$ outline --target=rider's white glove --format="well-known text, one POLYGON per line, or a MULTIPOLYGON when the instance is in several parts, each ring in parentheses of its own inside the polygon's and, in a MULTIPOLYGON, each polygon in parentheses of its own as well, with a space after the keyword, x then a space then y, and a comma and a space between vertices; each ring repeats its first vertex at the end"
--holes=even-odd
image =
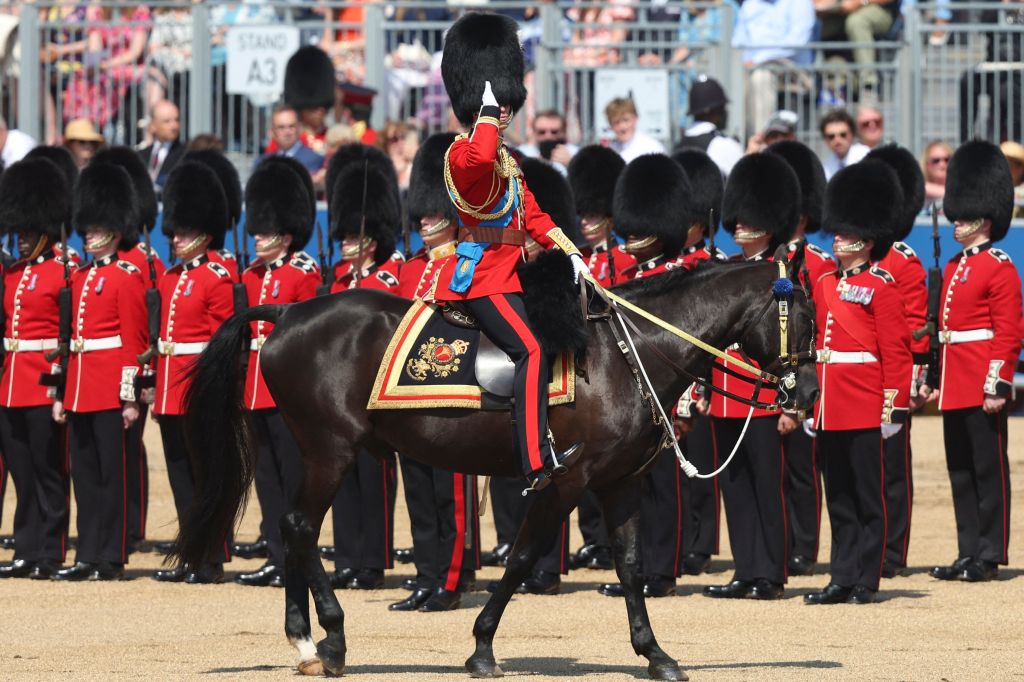
POLYGON ((500 106, 492 91, 490 80, 485 81, 485 86, 482 98, 482 106, 492 106, 497 107, 500 106))
POLYGON ((887 439, 897 434, 902 428, 904 424, 898 423, 881 423, 881 434, 883 439, 887 439))
POLYGON ((583 259, 581 255, 577 253, 570 254, 570 259, 573 266, 574 276, 574 284, 578 284, 581 275, 590 275, 590 271, 583 259))

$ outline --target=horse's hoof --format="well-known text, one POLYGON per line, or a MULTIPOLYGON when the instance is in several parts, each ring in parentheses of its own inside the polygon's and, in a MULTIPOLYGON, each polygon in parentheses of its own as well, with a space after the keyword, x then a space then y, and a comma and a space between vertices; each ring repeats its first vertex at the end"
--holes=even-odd
POLYGON ((648 667, 648 671, 651 678, 655 680, 678 681, 685 681, 689 680, 688 676, 683 672, 675 662, 658 662, 660 663, 651 662, 648 667))
POLYGON ((323 666, 323 673, 328 676, 342 676, 345 666, 345 653, 344 649, 339 650, 334 646, 325 638, 318 643, 317 648, 317 654, 323 666))
POLYGON ((472 678, 483 678, 487 679, 494 678, 498 678, 503 676, 503 671, 496 663, 493 658, 487 658, 472 656, 466 661, 465 665, 472 678))
POLYGON ((322 663, 319 658, 312 659, 301 661, 298 665, 298 671, 305 676, 318 676, 324 673, 324 669, 322 663))

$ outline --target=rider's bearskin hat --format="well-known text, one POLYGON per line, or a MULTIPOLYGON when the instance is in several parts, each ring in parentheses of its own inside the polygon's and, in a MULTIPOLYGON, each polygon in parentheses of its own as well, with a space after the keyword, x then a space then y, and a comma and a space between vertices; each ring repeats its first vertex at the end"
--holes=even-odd
POLYGON ((455 133, 441 132, 430 136, 421 144, 414 158, 410 176, 407 198, 408 213, 415 229, 419 229, 419 219, 425 216, 434 216, 439 215, 453 221, 457 219, 456 211, 446 188, 444 177, 444 161, 446 153, 456 137, 455 133))
POLYGON ((288 60, 285 71, 283 100, 289 106, 298 109, 310 109, 318 107, 334 107, 336 90, 335 69, 329 56, 317 46, 309 45, 299 48, 288 60))
POLYGON ((526 185, 533 195, 540 209, 549 215, 556 226, 560 228, 567 237, 575 242, 580 235, 577 226, 577 221, 573 195, 568 182, 564 175, 548 162, 534 158, 524 158, 520 165, 526 185))
POLYGON ((805 233, 818 232, 821 227, 825 192, 827 181, 821 161, 815 153, 804 143, 793 140, 784 140, 769 146, 766 150, 783 158, 796 174, 801 189, 801 203, 800 212, 807 220, 805 233))
POLYGON ((393 176, 381 171, 376 165, 348 164, 337 176, 331 195, 329 207, 332 240, 342 241, 347 236, 359 236, 362 223, 365 218, 365 235, 378 243, 373 259, 378 264, 388 261, 395 249, 397 232, 401 222, 401 208, 398 188, 393 176))
POLYGON ((951 221, 968 221, 984 218, 992 220, 991 239, 994 243, 1006 236, 1014 208, 1013 183, 1006 158, 997 146, 986 141, 974 140, 960 146, 953 155, 947 171, 943 209, 945 216, 951 221))
POLYGON ((616 233, 627 240, 630 236, 642 237, 655 236, 663 241, 664 253, 673 255, 681 249, 687 232, 693 220, 692 211, 692 189, 688 178, 682 167, 668 156, 661 154, 648 154, 636 158, 627 165, 617 181, 614 196, 614 221, 616 233))
POLYGON ((771 233, 773 246, 789 241, 799 222, 801 207, 801 192, 799 180, 795 172, 782 157, 772 154, 757 153, 745 156, 733 168, 726 183, 723 198, 723 227, 733 235, 739 223, 771 233))
POLYGON ((910 151, 895 144, 889 144, 873 149, 865 158, 879 160, 889 165, 898 177, 903 194, 903 203, 898 207, 897 230, 894 236, 897 241, 905 239, 910 233, 916 219, 923 207, 925 200, 925 179, 919 164, 910 151))
MULTIPOLYGON (((233 163, 222 153, 214 149, 189 150, 181 160, 193 160, 208 166, 215 174, 223 189, 227 207, 229 220, 228 229, 230 229, 240 221, 241 215, 243 192, 238 172, 233 163)), ((222 234, 212 242, 210 248, 215 249, 220 249, 224 247, 224 238, 222 234)))
POLYGON ((359 168, 365 164, 376 169, 391 178, 393 182, 397 187, 397 174, 393 163, 387 154, 378 147, 357 143, 344 144, 337 149, 329 161, 325 179, 325 192, 328 205, 331 203, 333 190, 336 185, 336 180, 341 171, 347 166, 358 164, 359 168))
POLYGON ((500 105, 507 105, 514 111, 522 110, 527 94, 523 81, 525 70, 523 52, 517 34, 518 28, 516 22, 508 16, 489 13, 470 12, 464 15, 451 26, 445 38, 441 70, 444 84, 456 117, 465 127, 472 127, 475 115, 479 112, 486 81, 490 82, 494 96, 500 105))
POLYGON ((575 208, 578 215, 590 214, 598 216, 613 216, 613 201, 615 184, 626 163, 616 151, 601 145, 593 144, 581 148, 572 158, 568 167, 568 177, 575 203, 575 208))
POLYGON ((134 187, 130 175, 122 168, 113 164, 92 162, 80 174, 74 193, 74 224, 79 235, 84 237, 88 227, 97 226, 117 233, 137 232, 139 209, 134 187))
POLYGON ((901 206, 904 199, 898 176, 887 163, 876 159, 866 159, 836 172, 828 184, 825 197, 824 228, 827 233, 854 236, 875 242, 870 254, 872 260, 878 260, 884 257, 900 232, 901 206))
POLYGON ((46 157, 25 158, 5 169, 0 179, 0 232, 14 234, 36 234, 45 235, 55 242, 61 240, 61 226, 67 225, 71 210, 71 191, 67 184, 67 178, 60 168, 46 157))
POLYGON ((137 222, 122 234, 121 248, 131 248, 138 243, 142 225, 151 230, 155 227, 158 206, 152 180, 145 165, 134 150, 125 146, 113 146, 99 150, 91 161, 90 165, 105 163, 121 167, 127 172, 133 183, 138 207, 137 222))
POLYGON ((683 168, 690 182, 692 193, 693 214, 691 218, 693 223, 707 226, 713 208, 715 224, 711 229, 717 229, 717 225, 721 218, 721 211, 724 189, 724 182, 721 170, 704 151, 693 149, 686 149, 673 154, 672 158, 683 168))
POLYGON ((181 160, 170 173, 163 190, 163 212, 162 231, 169 239, 175 234, 195 230, 213 237, 210 248, 218 248, 215 244, 223 244, 224 237, 230 226, 230 220, 227 200, 223 187, 216 174, 208 165, 195 160, 181 160))
POLYGON ((266 234, 287 234, 293 237, 290 251, 302 250, 310 239, 316 216, 315 193, 309 173, 298 161, 286 156, 271 156, 263 160, 250 177, 245 187, 246 230, 249 235, 266 234))

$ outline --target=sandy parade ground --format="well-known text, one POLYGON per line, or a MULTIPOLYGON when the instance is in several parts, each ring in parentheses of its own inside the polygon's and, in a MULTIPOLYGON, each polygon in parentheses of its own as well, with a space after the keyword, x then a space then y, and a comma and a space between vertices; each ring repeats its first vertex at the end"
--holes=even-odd
MULTIPOLYGON (((827 583, 826 575, 790 579, 784 600, 773 602, 711 600, 700 595, 703 585, 726 582, 732 576, 726 535, 711 576, 683 577, 676 597, 647 601, 661 646, 678 660, 692 680, 986 680, 1024 680, 1024 579, 1021 564, 1024 522, 1019 501, 1013 511, 1010 566, 1001 570, 999 581, 987 584, 941 583, 926 576, 927 568, 956 558, 954 522, 938 417, 915 419, 913 437, 915 490, 909 576, 883 581, 877 605, 805 607, 800 596, 827 583)), ((283 590, 234 585, 196 586, 157 583, 148 576, 162 561, 156 554, 135 554, 125 582, 63 584, 22 580, 0 580, 0 680, 107 680, 111 679, 246 680, 295 679, 294 653, 283 637, 283 590)), ((507 676, 537 679, 645 679, 646 663, 630 650, 623 601, 596 594, 595 586, 614 579, 613 572, 577 571, 563 579, 561 596, 519 596, 511 603, 495 641, 495 655, 507 676)), ((340 591, 349 642, 347 676, 384 680, 468 679, 461 665, 472 650, 471 625, 488 593, 470 593, 459 611, 438 614, 390 613, 385 607, 408 594, 397 585, 415 570, 401 563, 388 574, 386 590, 369 592, 340 591)), ((156 427, 150 423, 146 435, 151 475, 149 538, 170 539, 176 526, 156 427)), ((1024 419, 1010 422, 1010 461, 1014 498, 1024 500, 1024 419)), ((396 521, 396 547, 410 546, 407 513, 400 493, 396 521)), ((257 536, 258 510, 253 500, 237 539, 248 542, 257 536)), ((9 485, 0 534, 12 533, 14 493, 9 485)), ((228 576, 259 566, 260 560, 236 560, 228 565, 228 576)), ((495 544, 492 517, 482 518, 485 549, 495 544)), ((822 559, 829 557, 828 519, 823 515, 822 559)), ((501 574, 491 567, 477 573, 479 587, 501 574)), ((0 550, 0 561, 9 561, 13 553, 0 550)), ((323 636, 314 622, 314 639, 323 636)), ((329 518, 323 540, 330 539, 329 518)))

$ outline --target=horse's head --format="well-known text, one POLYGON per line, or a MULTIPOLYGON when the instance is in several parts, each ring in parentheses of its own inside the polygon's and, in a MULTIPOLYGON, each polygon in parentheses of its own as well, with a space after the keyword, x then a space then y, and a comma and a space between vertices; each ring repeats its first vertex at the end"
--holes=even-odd
POLYGON ((765 289, 763 301, 752 304, 739 341, 745 353, 757 362, 764 371, 778 378, 777 391, 777 402, 783 409, 803 411, 812 409, 819 393, 815 363, 814 307, 808 293, 800 283, 796 270, 800 267, 799 260, 789 261, 783 245, 775 255, 775 271, 773 280, 765 289))

